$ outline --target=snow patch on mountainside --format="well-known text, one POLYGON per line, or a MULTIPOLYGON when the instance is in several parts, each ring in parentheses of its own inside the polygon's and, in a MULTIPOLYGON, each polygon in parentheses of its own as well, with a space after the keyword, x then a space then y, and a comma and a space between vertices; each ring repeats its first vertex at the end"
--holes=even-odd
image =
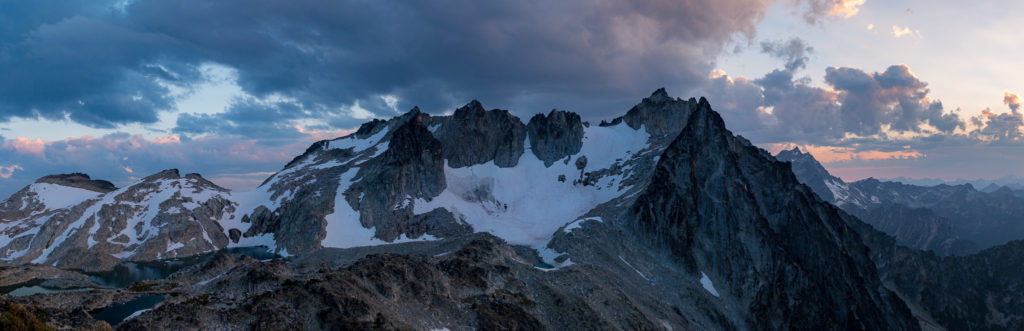
POLYGON ((846 183, 832 181, 830 180, 823 181, 832 193, 834 197, 835 203, 838 206, 847 203, 850 196, 849 188, 846 183))
POLYGON ((89 190, 49 183, 34 183, 29 186, 29 191, 36 193, 36 199, 44 205, 45 205, 47 210, 51 210, 70 207, 91 199, 97 198, 103 194, 101 193, 89 190))
POLYGON ((565 233, 569 233, 576 229, 581 228, 584 222, 589 221, 595 221, 603 224, 603 219, 600 217, 589 217, 587 218, 579 219, 572 222, 567 225, 566 226, 563 231, 565 233))
POLYGON ((329 149, 345 149, 352 148, 353 152, 357 154, 367 149, 376 145, 387 134, 388 130, 382 130, 374 135, 365 139, 358 139, 354 133, 347 136, 333 140, 328 142, 329 149))
MULTIPOLYGON (((505 168, 499 167, 492 162, 460 168, 445 166, 446 190, 432 200, 418 199, 414 202, 414 213, 421 214, 440 207, 452 212, 457 218, 473 226, 475 231, 491 233, 504 239, 513 244, 526 245, 542 250, 559 228, 591 210, 598 205, 621 195, 627 188, 618 188, 627 173, 604 176, 591 185, 572 181, 581 175, 574 162, 556 162, 548 167, 531 152, 523 153, 516 167, 505 168), (557 180, 561 175, 568 179, 564 182, 557 180)), ((585 155, 588 161, 584 172, 609 168, 631 158, 633 154, 647 147, 648 136, 643 128, 635 130, 625 125, 607 127, 586 127, 581 152, 572 156, 573 160, 585 155)))
POLYGON ((340 184, 335 197, 334 206, 334 212, 325 217, 327 222, 326 229, 326 236, 321 243, 322 246, 327 247, 344 248, 373 245, 384 242, 378 239, 374 238, 375 233, 374 229, 363 227, 360 221, 360 214, 357 210, 353 209, 345 199, 343 193, 351 184, 352 180, 358 172, 359 168, 353 166, 340 176, 340 184))
POLYGON ((700 282, 704 289, 714 296, 716 297, 720 297, 719 293, 714 286, 714 285, 708 276, 703 272, 701 272, 702 278, 701 276, 700 282))
POLYGON ((387 242, 375 237, 375 228, 365 228, 360 221, 360 213, 347 202, 343 194, 351 184, 359 169, 358 167, 352 167, 340 176, 340 183, 334 200, 334 212, 326 216, 326 236, 321 242, 322 247, 341 248, 346 248, 418 241, 438 240, 433 236, 425 234, 417 238, 408 238, 404 233, 392 242, 387 242))

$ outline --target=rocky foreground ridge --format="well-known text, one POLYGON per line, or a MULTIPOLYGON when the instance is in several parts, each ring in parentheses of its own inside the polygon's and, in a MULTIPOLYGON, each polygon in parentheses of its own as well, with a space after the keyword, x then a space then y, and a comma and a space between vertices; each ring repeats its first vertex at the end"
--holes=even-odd
MULTIPOLYGON (((985 256, 1019 254, 1015 245, 955 261, 908 249, 826 201, 798 181, 790 166, 730 132, 705 99, 674 99, 661 88, 617 119, 591 126, 575 114, 558 110, 535 116, 525 123, 505 110, 487 110, 475 100, 448 116, 432 116, 415 109, 394 119, 369 121, 350 136, 316 143, 253 191, 227 191, 197 176, 165 171, 119 189, 94 190, 36 182, 0 205, 4 218, 0 224, 0 256, 38 283, 47 275, 36 263, 90 272, 159 259, 187 257, 228 248, 262 245, 287 258, 261 259, 223 252, 210 254, 163 277, 152 277, 119 289, 109 284, 93 284, 88 291, 42 294, 14 299, 20 306, 51 310, 39 319, 56 326, 102 326, 94 314, 123 301, 155 296, 160 303, 110 323, 122 329, 596 329, 881 330, 1021 328, 1023 314, 1009 305, 1022 299, 1012 290, 1019 282, 985 256), (980 287, 955 291, 950 284, 960 279, 974 279, 980 287), (1002 289, 1001 303, 986 301, 1002 289)), ((49 282, 67 285, 70 275, 49 282)))

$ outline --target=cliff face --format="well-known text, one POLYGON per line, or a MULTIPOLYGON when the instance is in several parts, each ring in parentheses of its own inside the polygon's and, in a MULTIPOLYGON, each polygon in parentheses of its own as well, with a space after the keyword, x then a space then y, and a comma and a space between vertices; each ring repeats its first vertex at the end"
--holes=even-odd
POLYGON ((702 98, 683 131, 661 156, 649 186, 631 207, 636 235, 654 247, 662 247, 692 275, 709 278, 719 285, 718 293, 737 296, 750 314, 744 319, 745 327, 769 329, 826 329, 838 326, 847 329, 912 329, 916 326, 902 302, 882 287, 866 247, 840 217, 836 208, 820 200, 797 181, 787 165, 775 161, 763 151, 727 131, 722 120, 702 98))

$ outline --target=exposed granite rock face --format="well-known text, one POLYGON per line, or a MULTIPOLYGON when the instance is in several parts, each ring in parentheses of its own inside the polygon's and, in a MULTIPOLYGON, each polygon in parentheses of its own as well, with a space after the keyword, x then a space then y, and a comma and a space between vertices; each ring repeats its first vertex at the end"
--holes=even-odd
POLYGON ((932 253, 907 248, 898 244, 897 240, 846 214, 847 222, 857 230, 871 251, 872 256, 887 287, 897 293, 911 308, 923 327, 939 330, 1016 330, 1024 328, 1024 275, 1020 271, 1020 265, 1024 264, 1024 241, 1015 241, 988 249, 972 255, 939 257, 932 253))
POLYGON ((660 88, 628 111, 622 118, 626 124, 635 129, 643 128, 652 136, 672 139, 681 131, 690 115, 698 105, 697 99, 692 98, 688 100, 674 99, 669 96, 664 88, 660 88))
POLYGON ((358 219, 340 219, 336 221, 351 222, 366 228, 374 228, 375 238, 390 242, 404 235, 408 238, 418 238, 425 234, 441 237, 457 235, 471 231, 470 227, 456 221, 449 213, 412 214, 411 198, 432 198, 445 188, 443 148, 427 127, 438 120, 415 109, 387 121, 376 120, 364 124, 352 135, 315 144, 302 156, 266 181, 261 188, 269 194, 271 201, 243 208, 242 224, 250 224, 239 241, 263 235, 273 235, 278 249, 293 254, 311 252, 321 247, 321 242, 328 238, 328 216, 356 211, 358 219))
POLYGON ((444 169, 444 150, 440 141, 436 139, 424 124, 422 116, 415 116, 391 132, 388 150, 380 156, 369 161, 360 169, 355 182, 344 192, 346 200, 360 212, 360 222, 366 228, 374 227, 378 238, 387 241, 393 241, 404 233, 416 238, 425 233, 447 236, 454 235, 470 230, 465 227, 459 227, 450 214, 437 214, 430 217, 421 217, 414 221, 411 200, 417 198, 431 199, 441 193, 446 188, 444 169), (436 221, 423 222, 428 219, 436 221))
POLYGON ((820 200, 796 180, 787 164, 777 162, 761 150, 735 137, 725 129, 723 121, 702 98, 682 131, 660 158, 651 183, 633 205, 631 213, 635 219, 631 226, 638 237, 652 247, 664 249, 689 273, 697 277, 705 275, 724 288, 724 295, 740 297, 738 303, 746 315, 731 322, 740 329, 901 329, 910 330, 919 328, 906 306, 893 294, 883 288, 874 265, 859 237, 846 224, 835 207, 820 200))
POLYGON ((64 174, 44 176, 34 181, 37 183, 49 183, 70 187, 81 188, 101 193, 105 193, 118 189, 111 182, 104 180, 92 180, 87 174, 79 173, 74 173, 70 174, 64 174))
POLYGON ((444 119, 435 132, 435 136, 444 145, 443 155, 448 162, 448 166, 456 168, 486 163, 492 161, 499 167, 513 167, 519 162, 519 158, 524 152, 524 144, 526 136, 526 128, 519 118, 510 114, 507 110, 485 110, 478 101, 474 100, 463 107, 456 109, 453 115, 444 119))
POLYGON ((582 147, 584 132, 582 123, 579 115, 571 112, 552 110, 548 115, 537 114, 531 118, 527 126, 527 131, 532 152, 548 166, 571 155, 577 154, 582 147))
POLYGON ((790 162, 794 173, 800 182, 810 187, 814 193, 827 202, 836 203, 836 198, 829 185, 836 186, 843 183, 841 179, 830 174, 811 154, 801 152, 799 148, 795 147, 790 150, 784 150, 778 153, 775 157, 778 161, 790 162))
POLYGON ((373 147, 360 153, 356 153, 349 149, 330 149, 326 143, 320 152, 310 154, 290 168, 286 168, 266 181, 260 188, 270 193, 270 201, 254 206, 248 206, 243 209, 242 223, 250 225, 242 235, 243 239, 265 235, 273 235, 277 250, 295 253, 312 251, 321 247, 320 243, 326 236, 325 229, 327 225, 325 218, 336 209, 334 196, 338 193, 341 176, 360 162, 364 162, 376 151, 373 147), (341 165, 331 167, 319 167, 335 161, 341 165))

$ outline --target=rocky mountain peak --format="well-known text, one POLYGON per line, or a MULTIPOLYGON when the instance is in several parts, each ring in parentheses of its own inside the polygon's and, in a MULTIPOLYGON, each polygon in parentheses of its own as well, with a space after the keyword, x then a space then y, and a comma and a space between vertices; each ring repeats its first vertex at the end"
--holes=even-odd
POLYGON ((848 329, 914 329, 916 324, 906 306, 891 292, 884 290, 868 251, 845 222, 836 208, 815 198, 795 177, 786 165, 767 156, 756 147, 745 144, 727 130, 721 117, 702 100, 697 104, 681 132, 661 155, 650 183, 632 205, 630 226, 640 240, 667 253, 696 278, 707 278, 722 296, 740 296, 739 305, 753 316, 744 322, 751 329, 762 321, 772 321, 765 329, 826 329, 841 325, 848 329), (850 297, 840 298, 829 293, 851 293, 850 297), (802 268, 805 262, 822 268, 802 268), (841 281, 821 282, 822 278, 841 281), (821 320, 807 319, 814 315, 821 320))
POLYGON ((672 99, 668 94, 665 88, 663 87, 656 90, 648 97, 643 100, 647 102, 657 103, 662 102, 671 101, 672 99))
POLYGON ((473 112, 477 113, 484 112, 485 110, 481 103, 477 99, 473 99, 462 107, 456 109, 456 113, 461 112, 459 111, 466 112, 473 112))
MULTIPOLYGON (((372 120, 361 125, 354 134, 357 138, 361 139, 365 139, 370 137, 376 134, 382 130, 387 128, 387 120, 375 119, 372 120)), ((414 108, 413 111, 419 113, 419 108, 414 108)))
POLYGON ((501 167, 512 167, 516 165, 524 151, 526 135, 526 128, 519 118, 511 114, 506 110, 497 109, 485 110, 479 102, 475 100, 456 110, 450 117, 443 119, 439 128, 434 132, 434 136, 444 144, 444 156, 448 161, 449 166, 457 168, 486 163, 493 160, 495 164, 501 167))
POLYGON ((613 120, 611 125, 623 121, 633 129, 643 128, 651 135, 658 139, 670 140, 676 136, 685 125, 688 117, 698 105, 698 101, 692 98, 686 101, 669 97, 665 89, 658 89, 649 97, 644 99, 628 111, 623 117, 613 120))
POLYGON ((178 169, 167 169, 143 178, 143 181, 154 181, 162 179, 177 179, 181 178, 180 174, 178 169))
POLYGON ((790 163, 792 170, 796 175, 799 181, 811 188, 814 193, 824 200, 835 203, 837 199, 836 192, 833 192, 833 188, 837 188, 846 185, 841 179, 832 175, 809 153, 804 153, 795 146, 793 149, 780 151, 775 157, 777 160, 790 163))
POLYGON ((72 173, 70 174, 66 174, 50 175, 42 177, 36 180, 35 183, 46 183, 85 189, 101 193, 109 192, 118 189, 115 185, 108 181, 104 180, 93 180, 87 174, 81 173, 72 173))
POLYGON ((537 114, 531 118, 527 125, 527 130, 532 152, 548 166, 559 160, 579 152, 582 147, 584 134, 583 125, 580 117, 577 113, 553 110, 546 115, 537 114))

